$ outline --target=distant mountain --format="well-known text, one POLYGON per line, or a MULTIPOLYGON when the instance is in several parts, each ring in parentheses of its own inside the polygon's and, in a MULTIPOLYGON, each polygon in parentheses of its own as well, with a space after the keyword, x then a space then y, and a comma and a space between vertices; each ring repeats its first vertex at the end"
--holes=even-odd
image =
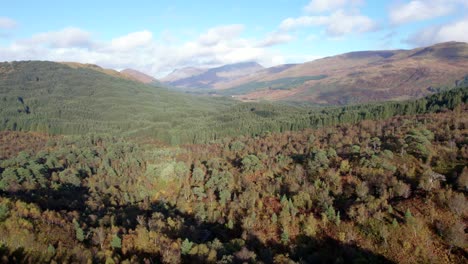
POLYGON ((164 77, 160 80, 165 83, 169 83, 177 81, 183 79, 198 75, 208 70, 209 69, 204 69, 192 67, 184 67, 186 68, 177 69, 175 70, 165 77, 164 77))
MULTIPOLYGON (((419 103, 414 102, 377 104, 370 106, 329 107, 326 111, 322 108, 294 106, 264 102, 258 103, 243 103, 227 98, 212 96, 193 96, 155 85, 149 85, 123 78, 121 73, 107 70, 94 66, 84 66, 72 67, 65 64, 43 61, 0 62, 0 130, 29 131, 36 131, 54 134, 80 134, 94 133, 118 136, 140 136, 154 138, 169 143, 205 143, 211 140, 219 139, 223 136, 260 135, 265 132, 281 132, 319 126, 326 124, 336 124, 337 120, 356 120, 381 116, 388 113, 385 108, 394 114, 405 114, 409 111, 420 111, 419 105, 426 107, 433 106, 431 101, 419 103)), ((268 90, 273 91, 279 85, 291 85, 322 80, 326 80, 326 76, 293 77, 270 81, 268 90)), ((459 98, 466 103, 466 87, 459 98)), ((457 82, 461 87, 468 82, 468 78, 457 82)), ((432 98, 446 102, 437 95, 432 98)), ((286 72, 295 66, 281 72, 286 72)))
POLYGON ((230 64, 219 67, 204 70, 195 68, 187 68, 182 71, 175 71, 167 77, 162 79, 167 85, 184 88, 216 88, 221 87, 224 83, 232 81, 242 77, 248 76, 264 69, 264 67, 255 62, 244 62, 242 63, 230 64), (187 77, 181 77, 182 76, 189 76, 187 77))
POLYGON ((142 83, 147 84, 158 83, 158 80, 153 77, 146 74, 133 69, 125 69, 119 72, 129 78, 142 83))
POLYGON ((468 43, 448 42, 427 47, 409 50, 367 51, 353 52, 296 65, 283 65, 258 71, 253 75, 235 79, 217 86, 218 94, 229 95, 245 101, 268 100, 303 101, 320 104, 346 104, 375 101, 392 100, 399 100, 422 97, 433 92, 438 88, 454 86, 456 82, 464 79, 468 74, 468 43))

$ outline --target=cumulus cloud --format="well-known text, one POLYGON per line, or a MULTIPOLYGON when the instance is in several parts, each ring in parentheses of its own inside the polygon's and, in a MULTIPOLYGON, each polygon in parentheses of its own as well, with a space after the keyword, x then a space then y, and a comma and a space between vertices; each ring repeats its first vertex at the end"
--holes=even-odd
POLYGON ((330 21, 328 16, 300 16, 302 17, 292 18, 288 18, 282 21, 280 25, 280 29, 286 31, 302 27, 316 26, 320 26, 325 25, 330 21))
POLYGON ((294 37, 289 34, 281 32, 276 32, 269 35, 264 39, 259 42, 258 46, 261 47, 269 47, 273 46, 290 42, 294 40, 294 37))
POLYGON ((244 29, 244 26, 239 24, 235 24, 233 25, 228 25, 215 27, 210 29, 205 33, 204 33, 200 36, 198 40, 202 45, 211 46, 217 45, 219 43, 224 40, 230 40, 237 37, 241 34, 244 29))
POLYGON ((48 46, 54 48, 60 48, 83 47, 87 47, 91 45, 91 35, 89 32, 73 27, 69 27, 59 31, 55 31, 36 34, 30 38, 17 41, 17 45, 31 46, 32 45, 43 45, 48 46))
POLYGON ((145 31, 135 32, 116 38, 112 39, 111 43, 110 44, 110 48, 115 51, 126 51, 145 46, 149 45, 152 41, 153 36, 151 32, 144 30, 145 31))
POLYGON ((451 41, 455 41, 468 42, 468 35, 466 33, 468 26, 468 17, 464 18, 464 19, 443 25, 429 27, 417 32, 411 36, 407 41, 411 44, 417 46, 424 46, 431 45, 437 43, 451 41))
POLYGON ((344 7, 348 5, 353 5, 360 4, 363 2, 360 0, 313 0, 303 9, 307 12, 312 13, 319 13, 323 12, 336 10, 344 7))
POLYGON ((240 35, 244 30, 244 26, 240 25, 227 25, 212 28, 203 33, 195 40, 184 43, 177 52, 182 59, 181 63, 185 63, 189 65, 200 65, 212 66, 222 64, 232 63, 244 61, 255 61, 264 60, 266 52, 263 48, 256 45, 257 40, 241 38, 240 35))
POLYGON ((296 18, 288 18, 282 21, 279 28, 286 31, 302 27, 319 26, 326 26, 326 33, 330 36, 337 37, 352 33, 360 33, 372 31, 377 28, 377 24, 373 20, 366 16, 358 14, 347 14, 342 10, 338 10, 329 15, 315 16, 304 16, 296 18))
POLYGON ((251 39, 242 37, 244 25, 224 25, 209 29, 187 41, 180 41, 174 40, 166 41, 167 32, 160 36, 154 36, 151 32, 146 30, 134 32, 106 41, 95 39, 94 35, 85 30, 77 28, 67 28, 57 31, 36 34, 27 39, 14 41, 8 46, 0 46, 0 61, 28 60, 72 61, 97 64, 104 67, 117 69, 128 68, 133 68, 158 77, 175 69, 188 66, 207 67, 219 66, 225 64, 247 61, 256 61, 266 66, 270 66, 285 61, 284 57, 276 51, 270 51, 268 47, 291 41, 292 37, 287 34, 279 32, 269 34, 261 39, 251 39))
POLYGON ((390 18, 391 22, 395 24, 399 24, 429 19, 445 15, 453 11, 453 6, 443 2, 439 1, 417 1, 411 1, 407 3, 403 4, 397 5, 391 9, 390 14, 390 18))
POLYGON ((14 20, 7 17, 0 17, 0 29, 11 29, 17 26, 17 24, 14 20))
POLYGON ((343 7, 347 2, 347 0, 313 0, 304 8, 306 12, 315 13, 327 11, 328 11, 343 7))
POLYGON ((408 2, 396 5, 391 8, 389 15, 391 23, 396 24, 402 24, 411 22, 418 21, 426 20, 448 15, 452 13, 461 5, 461 7, 468 7, 468 0, 413 0, 408 2))

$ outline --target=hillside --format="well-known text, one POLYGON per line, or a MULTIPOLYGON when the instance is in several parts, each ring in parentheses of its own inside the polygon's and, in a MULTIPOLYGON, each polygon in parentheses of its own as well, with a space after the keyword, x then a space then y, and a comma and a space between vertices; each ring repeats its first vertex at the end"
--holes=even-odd
POLYGON ((74 69, 87 69, 96 71, 102 73, 106 74, 113 77, 126 79, 135 81, 135 80, 132 76, 123 74, 124 73, 111 69, 107 69, 94 64, 87 64, 75 62, 58 62, 60 63, 68 66, 74 69))
POLYGON ((416 100, 315 108, 266 103, 245 103, 218 97, 196 97, 117 77, 86 67, 73 68, 60 63, 29 61, 0 64, 0 235, 0 255, 5 263, 89 262, 140 263, 144 262, 181 263, 341 263, 347 261, 358 263, 466 263, 465 220, 468 213, 465 193, 468 185, 467 120, 468 87, 455 88, 416 100))
POLYGON ((437 88, 453 86, 457 80, 461 80, 468 75, 468 43, 450 42, 427 47, 410 50, 371 51, 353 52, 296 65, 287 65, 263 70, 254 75, 234 80, 217 87, 219 94, 231 95, 241 100, 303 101, 318 104, 344 104, 391 100, 401 100, 421 97, 433 93, 437 88))
POLYGON ((196 88, 215 88, 224 85, 224 84, 242 77, 249 76, 264 68, 256 62, 246 62, 242 63, 230 64, 219 67, 203 70, 190 68, 186 69, 181 72, 177 71, 165 78, 165 84, 180 88, 187 88, 191 89, 196 88))
POLYGON ((94 64, 88 64, 73 62, 58 62, 68 66, 74 69, 78 69, 79 68, 84 69, 88 69, 100 72, 108 75, 113 77, 125 79, 135 81, 146 84, 157 84, 158 80, 153 77, 133 69, 125 69, 120 72, 112 69, 107 69, 94 64))
MULTIPOLYGON (((8 132, 0 135, 34 147, 10 152, 6 158, 0 158, 0 253, 5 263, 213 263, 467 263, 466 220, 468 213, 465 193, 468 185, 468 155, 466 142, 468 110, 465 105, 438 113, 398 117, 289 133, 266 134, 260 137, 225 138, 216 143, 207 145, 188 145, 176 148, 164 148, 147 141, 137 142, 109 136, 49 137, 46 145, 42 137, 28 133, 8 132)), ((9 148, 12 142, 0 141, 0 150, 9 148)))
POLYGON ((468 0, 400 0, 378 1, 351 0, 253 1, 2 1, 0 15, 0 264, 420 264, 468 264, 468 0))
POLYGON ((266 103, 244 103, 221 97, 193 96, 117 77, 89 68, 73 68, 63 64, 50 62, 26 61, 26 62, 0 63, 0 99, 2 103, 0 110, 0 130, 35 131, 53 134, 80 134, 97 133, 124 136, 142 136, 173 144, 186 143, 204 143, 230 136, 248 135, 253 136, 271 132, 294 131, 343 123, 352 123, 367 119, 387 118, 396 115, 423 113, 439 110, 433 104, 442 100, 446 106, 452 108, 457 104, 468 100, 466 88, 453 90, 445 94, 417 101, 322 108, 306 107, 266 103), (451 97, 456 95, 457 101, 448 101, 447 96, 451 97))
POLYGON ((155 78, 139 71, 132 69, 125 69, 119 72, 130 79, 146 84, 157 84, 159 81, 155 78))
POLYGON ((100 70, 103 68, 87 67, 71 67, 62 63, 31 61, 24 62, 0 63, 0 98, 2 102, 0 110, 0 129, 29 130, 46 132, 56 134, 76 134, 92 132, 97 133, 119 133, 129 135, 144 135, 154 137, 164 141, 171 141, 171 135, 176 130, 183 130, 199 127, 198 118, 215 113, 221 109, 234 103, 223 99, 194 97, 171 91, 164 88, 145 85, 122 77, 120 73, 114 76, 100 70))

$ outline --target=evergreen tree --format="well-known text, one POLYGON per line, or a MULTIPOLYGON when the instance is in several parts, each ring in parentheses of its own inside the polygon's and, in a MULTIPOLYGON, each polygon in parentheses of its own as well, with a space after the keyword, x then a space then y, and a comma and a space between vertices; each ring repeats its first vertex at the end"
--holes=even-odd
POLYGON ((118 235, 114 235, 112 238, 111 243, 111 247, 115 249, 120 249, 122 247, 122 243, 121 239, 118 235))

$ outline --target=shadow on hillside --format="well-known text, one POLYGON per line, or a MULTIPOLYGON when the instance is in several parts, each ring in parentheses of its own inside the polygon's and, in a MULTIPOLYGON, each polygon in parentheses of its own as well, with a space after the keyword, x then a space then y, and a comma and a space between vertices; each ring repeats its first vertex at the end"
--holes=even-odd
MULTIPOLYGON (((151 204, 143 210, 141 204, 133 204, 121 206, 111 206, 107 204, 99 210, 91 210, 86 203, 89 193, 87 188, 70 186, 64 186, 58 190, 44 189, 11 193, 7 196, 27 202, 37 204, 43 210, 64 211, 71 211, 76 210, 80 212, 83 219, 92 214, 102 217, 106 215, 113 215, 115 224, 128 230, 135 229, 138 225, 142 225, 149 229, 155 229, 173 239, 189 240, 197 244, 206 244, 217 239, 226 246, 218 250, 218 260, 224 255, 234 255, 233 263, 252 263, 258 261, 266 263, 273 263, 275 255, 282 254, 299 263, 393 263, 384 257, 362 249, 355 245, 345 244, 330 238, 318 239, 302 236, 296 238, 293 242, 298 246, 288 247, 279 243, 271 242, 266 244, 250 233, 244 234, 245 245, 236 243, 234 239, 241 241, 244 231, 238 222, 231 230, 223 223, 213 223, 199 220, 192 214, 184 213, 177 208, 161 201, 151 204), (182 228, 170 228, 167 223, 169 217, 173 219, 182 218, 184 223, 182 228), (151 219, 165 223, 163 227, 155 227, 148 224, 151 219)), ((10 255, 20 262, 27 259, 27 254, 20 250, 7 252, 5 248, 0 248, 0 255, 6 256, 10 255)), ((207 260, 191 255, 182 256, 184 262, 193 263, 201 263, 207 260)), ((160 255, 151 255, 144 252, 129 252, 128 254, 137 254, 139 259, 158 259, 160 255)), ((89 223, 88 227, 97 227, 97 223, 89 223)), ((108 203, 105 198, 103 203, 108 203)))
POLYGON ((0 263, 27 263, 28 257, 23 248, 19 248, 15 250, 11 250, 4 245, 0 246, 0 263))
POLYGON ((395 263, 382 256, 361 248, 356 245, 350 244, 346 244, 329 237, 319 240, 304 236, 299 236, 297 239, 297 248, 292 255, 297 262, 304 263, 395 263))
MULTIPOLYGON (((252 263, 258 261, 266 263, 273 263, 275 255, 282 254, 299 263, 394 263, 382 256, 381 256, 352 244, 346 244, 328 237, 324 239, 316 239, 304 236, 298 236, 294 242, 298 245, 294 248, 287 247, 279 243, 272 242, 265 244, 259 238, 249 233, 245 242, 245 246, 239 245, 233 242, 234 239, 241 239, 243 230, 239 224, 235 225, 233 229, 229 229, 225 224, 207 222, 196 219, 194 215, 181 212, 176 207, 168 205, 162 202, 153 203, 151 210, 144 211, 139 210, 135 207, 126 207, 125 212, 130 219, 135 219, 138 215, 145 214, 149 218, 153 212, 157 212, 161 213, 166 217, 180 217, 184 219, 185 227, 179 230, 165 231, 166 235, 173 239, 179 238, 183 240, 187 239, 198 244, 204 244, 212 241, 216 239, 228 246, 218 251, 218 259, 227 254, 234 256, 233 263, 252 263), (241 253, 243 247, 256 254, 256 261, 252 259, 244 259, 241 253)), ((200 263, 205 260, 199 259, 195 256, 183 256, 184 262, 195 263, 200 263)), ((135 228, 137 223, 133 223, 129 228, 135 228)))
POLYGON ((5 192, 2 196, 20 200, 29 203, 34 203, 39 206, 43 210, 52 210, 56 211, 65 210, 69 211, 76 210, 84 210, 86 207, 85 201, 89 195, 88 189, 84 187, 77 187, 70 184, 65 184, 56 190, 48 188, 41 188, 33 190, 23 190, 12 192, 5 192))

